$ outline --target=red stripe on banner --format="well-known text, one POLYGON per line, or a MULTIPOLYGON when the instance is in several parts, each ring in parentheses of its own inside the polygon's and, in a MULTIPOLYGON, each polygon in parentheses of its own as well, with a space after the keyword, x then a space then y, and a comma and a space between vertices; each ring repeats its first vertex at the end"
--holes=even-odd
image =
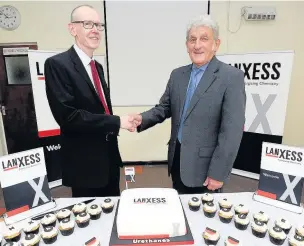
POLYGON ((162 234, 164 235, 149 235, 133 236, 134 235, 130 236, 131 235, 125 236, 119 236, 119 239, 125 240, 132 239, 149 239, 164 238, 169 238, 169 235, 168 235, 162 234))
POLYGON ((38 77, 38 80, 45 80, 45 77, 43 75, 42 77, 38 77))
POLYGON ((18 168, 18 166, 14 166, 14 167, 7 168, 2 171, 7 171, 18 168))
POLYGON ((272 199, 276 200, 276 194, 271 193, 260 190, 258 190, 257 193, 258 195, 266 197, 272 199))
POLYGON ((267 154, 266 155, 266 156, 271 157, 279 158, 278 157, 277 155, 267 154))
MULTIPOLYGON (((152 246, 169 245, 193 245, 194 243, 194 241, 183 241, 179 242, 168 242, 154 243, 150 243, 144 244, 140 243, 141 246, 152 246)), ((113 246, 126 246, 135 245, 132 243, 130 244, 113 244, 113 246)))
POLYGON ((14 216, 15 215, 29 210, 29 206, 28 205, 21 207, 10 211, 6 211, 8 212, 6 213, 8 217, 14 216))
POLYGON ((39 130, 38 135, 40 138, 47 137, 60 135, 60 129, 54 129, 52 130, 40 131, 39 130))

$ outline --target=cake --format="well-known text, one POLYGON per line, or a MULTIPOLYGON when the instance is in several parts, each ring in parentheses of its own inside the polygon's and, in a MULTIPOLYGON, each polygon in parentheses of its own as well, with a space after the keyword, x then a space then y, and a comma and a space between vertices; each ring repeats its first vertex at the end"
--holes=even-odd
POLYGON ((198 211, 200 208, 201 203, 199 198, 195 197, 192 197, 189 201, 188 203, 189 207, 190 210, 193 211, 198 211))
POLYGON ((266 224, 260 221, 254 221, 251 223, 252 233, 253 235, 259 238, 264 238, 266 235, 266 233, 268 229, 266 224))
POLYGON ((227 198, 223 198, 223 199, 219 201, 219 203, 220 209, 224 208, 228 209, 231 209, 232 208, 232 204, 227 198))
POLYGON ((267 224, 269 220, 269 216, 265 213, 262 211, 259 212, 254 214, 253 217, 255 221, 260 221, 266 224, 267 224))
POLYGON ((16 242, 6 242, 6 243, 2 245, 4 246, 18 246, 20 245, 16 242))
POLYGON ((45 215, 41 221, 41 223, 43 227, 50 226, 55 226, 56 224, 56 220, 57 220, 56 216, 52 213, 48 213, 50 214, 45 215))
POLYGON ((3 236, 6 241, 9 242, 18 242, 20 240, 21 236, 21 230, 18 228, 14 226, 9 226, 9 228, 8 226, 4 232, 3 236))
POLYGON ((112 199, 108 198, 107 198, 102 202, 101 206, 104 213, 110 213, 112 212, 114 207, 114 203, 112 199))
POLYGON ((97 237, 94 237, 89 240, 85 242, 84 246, 100 246, 100 243, 98 239, 95 238, 97 237))
POLYGON ((297 235, 302 236, 304 237, 304 226, 298 226, 297 228, 296 226, 295 232, 297 235))
POLYGON ((246 205, 240 204, 239 205, 235 207, 235 213, 236 215, 241 214, 245 214, 246 216, 249 212, 249 211, 248 207, 244 206, 246 205))
POLYGON ((218 242, 220 238, 220 236, 219 232, 215 230, 208 227, 206 227, 205 231, 203 233, 203 237, 206 244, 207 245, 216 245, 218 242))
POLYGON ((76 217, 79 213, 80 213, 85 211, 86 209, 86 204, 81 202, 82 203, 75 204, 72 209, 73 212, 76 217))
POLYGON ((92 220, 96 220, 100 218, 102 210, 100 206, 97 204, 91 204, 93 205, 88 205, 87 207, 87 211, 89 214, 92 220))
POLYGON ((294 236, 289 238, 288 240, 289 246, 304 246, 304 237, 302 236, 300 236, 296 234, 294 236))
POLYGON ((67 236, 71 235, 74 231, 75 223, 75 221, 70 219, 71 218, 66 218, 62 220, 59 224, 59 229, 61 233, 63 236, 67 236))
POLYGON ((56 227, 48 226, 50 227, 45 227, 42 232, 41 235, 41 237, 45 244, 50 244, 54 243, 57 239, 58 235, 58 229, 56 227))
POLYGON ((38 234, 39 232, 40 223, 34 220, 31 220, 27 222, 26 223, 23 229, 23 230, 25 234, 32 234, 30 233, 38 234))
POLYGON ((289 221, 283 218, 279 218, 279 219, 275 221, 275 225, 281 228, 285 233, 286 234, 288 234, 290 231, 292 226, 289 222, 289 221))
POLYGON ((90 216, 87 212, 83 212, 79 214, 76 217, 76 222, 79 228, 84 228, 88 226, 90 222, 90 216))
POLYGON ((278 245, 283 245, 287 236, 286 235, 283 230, 279 227, 278 226, 274 226, 269 229, 269 234, 270 240, 273 244, 278 245))
POLYGON ((212 202, 208 202, 203 205, 203 209, 205 216, 209 218, 213 218, 215 216, 217 209, 214 203, 212 202))
POLYGON ((186 235, 187 231, 185 218, 183 208, 178 194, 176 190, 168 188, 137 188, 133 189, 124 190, 121 194, 117 215, 117 231, 119 239, 156 238, 166 238, 186 235))
POLYGON ((212 194, 208 193, 204 193, 201 198, 203 204, 204 204, 208 202, 213 202, 214 200, 214 198, 212 194))
POLYGON ((222 208, 221 210, 220 208, 219 215, 220 221, 224 223, 230 223, 233 217, 233 215, 232 211, 228 208, 222 208))
POLYGON ((66 218, 70 218, 71 212, 72 214, 71 210, 67 209, 62 209, 58 211, 56 215, 57 215, 57 218, 59 222, 66 218))
POLYGON ((237 229, 242 230, 246 230, 250 222, 249 219, 246 214, 240 214, 236 215, 234 220, 235 226, 237 229))
POLYGON ((239 240, 234 238, 235 237, 228 236, 228 237, 225 241, 225 246, 240 246, 241 244, 239 240))
POLYGON ((38 246, 40 242, 40 236, 36 235, 38 234, 29 234, 25 235, 25 236, 21 243, 21 246, 38 246))

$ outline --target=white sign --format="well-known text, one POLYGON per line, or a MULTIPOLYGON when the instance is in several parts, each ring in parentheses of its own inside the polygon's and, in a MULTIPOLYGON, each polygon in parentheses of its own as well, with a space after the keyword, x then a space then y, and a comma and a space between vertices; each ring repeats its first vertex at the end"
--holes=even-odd
MULTIPOLYGON (((49 105, 46 94, 45 85, 44 68, 44 64, 47 58, 59 53, 54 51, 33 50, 29 50, 28 54, 30 70, 31 74, 32 86, 34 101, 36 116, 37 120, 38 132, 39 137, 45 137, 59 135, 60 133, 60 128, 55 120, 51 111, 49 105)), ((94 57, 98 62, 104 66, 105 61, 105 57, 100 55, 94 56, 94 57)))
POLYGON ((246 121, 244 130, 248 132, 282 136, 283 135, 289 89, 293 64, 294 52, 287 51, 283 52, 250 53, 240 54, 236 54, 218 55, 217 58, 226 63, 241 69, 245 74, 245 80, 247 100, 246 105, 246 121))
POLYGON ((135 168, 133 167, 125 167, 125 178, 126 182, 135 182, 135 168))

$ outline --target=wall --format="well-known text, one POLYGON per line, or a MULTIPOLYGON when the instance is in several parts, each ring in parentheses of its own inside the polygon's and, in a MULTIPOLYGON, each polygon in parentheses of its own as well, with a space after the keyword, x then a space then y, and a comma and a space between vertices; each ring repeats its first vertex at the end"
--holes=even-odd
MULTIPOLYGON (((304 104, 304 98, 301 94, 304 86, 301 82, 300 64, 304 64, 304 48, 301 47, 304 42, 304 35, 301 31, 304 18, 302 11, 304 8, 304 2, 287 2, 237 1, 232 1, 229 5, 229 1, 211 1, 211 14, 217 19, 221 29, 220 34, 222 42, 219 53, 232 53, 277 50, 295 50, 295 59, 287 111, 286 124, 283 141, 287 144, 300 146, 304 145, 304 131, 301 127, 304 123, 304 114, 300 106, 304 104), (255 6, 258 5, 275 6, 278 14, 275 22, 243 22, 238 32, 232 33, 228 32, 227 18, 229 15, 229 30, 234 31, 238 28, 240 20, 240 14, 242 6, 255 6)), ((27 2, 23 1, 17 2, 10 1, 8 2, 1 2, 1 5, 9 4, 17 7, 21 13, 22 17, 22 24, 16 31, 8 32, 0 29, 0 43, 7 42, 19 42, 34 41, 38 42, 39 49, 56 50, 61 50, 69 48, 72 45, 73 41, 67 30, 67 26, 71 10, 77 5, 85 3, 93 5, 103 15, 102 2, 74 2, 70 1, 66 2, 27 2), (32 11, 34 7, 36 10, 32 11)), ((162 124, 140 134, 121 131, 119 141, 123 159, 126 161, 135 160, 166 160, 167 148, 167 142, 169 138, 170 130, 170 119, 162 124)), ((113 110, 116 114, 121 115, 133 112, 141 112, 149 108, 147 107, 120 107, 113 110)), ((96 52, 103 55, 105 51, 104 41, 102 45, 96 52)))

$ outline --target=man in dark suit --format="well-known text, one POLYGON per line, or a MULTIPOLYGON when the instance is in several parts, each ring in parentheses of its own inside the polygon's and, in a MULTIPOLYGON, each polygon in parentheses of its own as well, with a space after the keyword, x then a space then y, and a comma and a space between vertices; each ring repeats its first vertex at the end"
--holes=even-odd
POLYGON ((86 4, 74 9, 71 15, 71 22, 69 26, 70 33, 75 39, 75 44, 68 50, 47 59, 45 63, 45 70, 46 92, 50 107, 54 117, 61 129, 62 181, 64 185, 72 188, 73 197, 108 196, 120 196, 119 186, 120 174, 119 169, 122 165, 117 139, 120 128, 135 131, 134 121, 131 116, 124 116, 120 117, 113 114, 109 91, 105 79, 102 65, 93 59, 93 53, 99 46, 102 32, 104 27, 96 10, 86 4))
POLYGON ((220 61, 214 56, 220 45, 218 26, 209 16, 201 16, 190 25, 187 32, 186 47, 193 64, 177 68, 172 71, 167 87, 158 105, 151 109, 135 116, 140 124, 138 131, 143 131, 171 117, 171 135, 168 150, 168 172, 172 175, 173 186, 179 193, 190 194, 208 192, 219 192, 230 173, 237 154, 242 137, 245 120, 245 107, 246 101, 244 75, 242 71, 220 61))

